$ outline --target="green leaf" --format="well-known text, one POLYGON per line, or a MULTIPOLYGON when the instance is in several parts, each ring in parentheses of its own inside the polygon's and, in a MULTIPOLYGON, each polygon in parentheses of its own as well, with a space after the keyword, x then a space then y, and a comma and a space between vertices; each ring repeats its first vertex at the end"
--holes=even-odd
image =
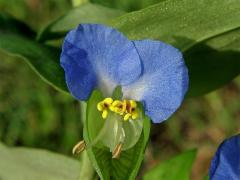
POLYGON ((29 30, 28 31, 24 31, 28 29, 26 25, 25 25, 20 22, 6 16, 7 15, 0 14, 0 50, 3 52, 16 57, 28 63, 31 67, 40 77, 53 86, 60 90, 67 91, 67 90, 64 78, 64 74, 63 70, 60 66, 59 60, 60 54, 60 49, 41 44, 37 42, 30 38, 35 34, 29 30))
POLYGON ((192 168, 192 166, 196 156, 196 150, 191 150, 180 154, 173 158, 162 163, 161 163, 154 168, 149 171, 144 175, 143 179, 146 180, 150 180, 148 179, 154 180, 158 180, 162 179, 167 180, 174 180, 178 179, 185 180, 189 180, 192 168))
POLYGON ((150 5, 158 3, 165 0, 162 0, 130 0, 116 0, 118 1, 112 0, 91 0, 91 2, 92 2, 104 5, 105 6, 114 8, 119 9, 123 9, 125 11, 132 11, 141 9, 150 5))
POLYGON ((220 87, 227 83, 237 76, 240 72, 240 60, 239 62, 240 56, 240 28, 235 30, 231 31, 210 39, 207 41, 198 44, 189 50, 185 52, 185 57, 187 65, 189 69, 190 87, 188 94, 189 97, 198 96, 207 93, 220 87))
POLYGON ((234 29, 240 26, 239 19, 240 21, 240 5, 238 0, 229 1, 227 0, 222 0, 219 4, 219 0, 213 0, 210 2, 207 0, 194 1, 190 0, 181 1, 177 0, 172 0, 168 1, 164 1, 158 4, 142 10, 126 14, 114 20, 111 24, 127 35, 131 39, 146 39, 144 38, 158 39, 173 45, 183 51, 187 50, 195 44, 203 41, 220 34, 234 29), (185 39, 177 39, 183 37, 185 39))
POLYGON ((51 180, 59 180, 74 179, 78 179, 80 172, 80 166, 79 162, 70 158, 44 150, 40 150, 27 148, 9 148, 0 143, 0 179, 5 180, 5 179, 10 180, 20 180, 33 179, 40 180, 38 179, 51 180))
POLYGON ((100 113, 96 111, 96 107, 97 103, 103 99, 102 94, 98 91, 94 91, 91 97, 88 102, 87 109, 87 118, 84 125, 84 139, 88 146, 87 152, 92 163, 101 179, 135 179, 139 169, 144 156, 145 147, 148 141, 150 128, 150 123, 149 119, 145 118, 144 121, 143 130, 140 138, 138 142, 131 148, 122 152, 119 159, 112 159, 112 155, 107 148, 103 148, 103 146, 98 146, 88 147, 93 143, 93 139, 99 135, 95 134, 102 127, 103 119, 101 119, 100 113), (95 121, 91 121, 92 118, 95 121))
POLYGON ((64 36, 68 31, 76 27, 78 24, 83 23, 94 23, 101 24, 105 23, 109 20, 118 16, 122 15, 123 13, 122 11, 108 8, 100 5, 88 3, 86 3, 70 11, 65 15, 59 18, 55 21, 50 24, 42 30, 38 36, 38 40, 41 41, 50 40, 48 39, 53 39, 64 36))

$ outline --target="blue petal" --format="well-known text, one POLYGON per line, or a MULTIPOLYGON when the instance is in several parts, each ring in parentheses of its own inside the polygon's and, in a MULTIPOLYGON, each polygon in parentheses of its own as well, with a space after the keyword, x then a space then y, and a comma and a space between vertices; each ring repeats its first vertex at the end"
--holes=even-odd
POLYGON ((142 70, 140 58, 133 43, 126 38, 123 34, 112 28, 103 25, 93 24, 82 24, 75 29, 69 32, 66 37, 63 45, 61 59, 61 64, 65 71, 66 81, 69 89, 76 98, 82 100, 86 100, 89 96, 94 88, 100 88, 106 96, 110 96, 114 88, 118 85, 126 85, 137 79, 140 75, 142 70))
POLYGON ((90 96, 92 91, 95 87, 97 83, 96 74, 95 76, 94 71, 92 65, 86 57, 87 55, 85 51, 81 49, 78 48, 72 44, 68 43, 68 41, 65 41, 63 45, 63 51, 61 55, 61 64, 65 71, 65 76, 68 88, 73 96, 77 99, 81 100, 85 100, 86 99, 90 96))
POLYGON ((235 180, 240 179, 240 135, 238 135, 230 138, 224 141, 219 147, 211 163, 209 174, 211 180, 235 180))
POLYGON ((124 97, 131 98, 143 102, 146 114, 151 118, 154 123, 159 123, 169 118, 170 115, 176 111, 181 104, 185 94, 188 88, 188 72, 183 59, 181 52, 175 48, 169 45, 159 41, 147 40, 143 40, 141 41, 134 41, 135 46, 138 52, 142 62, 143 70, 142 76, 135 82, 130 85, 123 87, 123 91, 124 97))

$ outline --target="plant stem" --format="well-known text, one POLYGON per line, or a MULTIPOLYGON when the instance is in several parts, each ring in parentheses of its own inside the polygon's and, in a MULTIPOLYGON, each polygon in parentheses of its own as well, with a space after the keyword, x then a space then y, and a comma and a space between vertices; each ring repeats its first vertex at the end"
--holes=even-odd
MULTIPOLYGON (((88 157, 87 151, 86 150, 82 152, 80 161, 81 169, 80 173, 79 180, 92 180, 94 178, 95 172, 95 171, 88 157)), ((86 116, 86 103, 84 102, 80 102, 80 108, 81 118, 80 116, 83 125, 84 125, 86 116)))
POLYGON ((80 107, 80 116, 82 124, 84 125, 86 117, 86 113, 87 103, 83 101, 81 101, 79 105, 80 107))
POLYGON ((82 151, 81 160, 81 169, 80 173, 79 180, 92 180, 94 178, 95 172, 89 159, 86 151, 84 151, 83 153, 82 151))

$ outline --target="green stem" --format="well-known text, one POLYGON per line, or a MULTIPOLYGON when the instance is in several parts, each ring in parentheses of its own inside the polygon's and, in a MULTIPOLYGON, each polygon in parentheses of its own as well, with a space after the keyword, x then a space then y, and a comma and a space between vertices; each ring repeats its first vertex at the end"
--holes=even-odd
POLYGON ((84 125, 86 117, 86 113, 87 103, 83 101, 81 101, 80 104, 80 116, 82 124, 84 125))
POLYGON ((84 151, 83 153, 82 151, 81 162, 81 169, 80 173, 79 180, 92 180, 94 178, 95 172, 89 159, 86 151, 84 151))
MULTIPOLYGON (((88 157, 87 151, 86 150, 82 152, 80 161, 81 169, 80 173, 79 180, 92 180, 94 178, 95 172, 95 171, 88 157)), ((84 126, 86 115, 86 108, 87 104, 84 102, 80 102, 80 108, 81 118, 80 116, 83 126, 84 126)))

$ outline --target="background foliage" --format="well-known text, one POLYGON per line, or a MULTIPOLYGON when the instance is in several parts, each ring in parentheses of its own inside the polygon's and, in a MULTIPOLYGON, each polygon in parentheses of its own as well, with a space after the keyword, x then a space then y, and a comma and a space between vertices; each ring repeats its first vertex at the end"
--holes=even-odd
MULTIPOLYGON (((23 146, 48 149, 57 152, 70 156, 71 150, 73 146, 78 140, 82 138, 82 125, 79 119, 80 115, 79 104, 71 97, 67 94, 58 91, 42 81, 29 67, 18 58, 8 56, 4 53, 0 53, 0 75, 1 79, 0 84, 0 140, 10 146, 23 146)), ((188 98, 176 114, 168 121, 160 125, 156 125, 152 126, 149 145, 146 150, 145 159, 139 175, 140 176, 157 164, 187 149, 196 148, 198 149, 197 157, 193 166, 192 175, 192 179, 200 179, 206 175, 210 160, 218 144, 226 137, 235 134, 240 131, 240 79, 236 78, 233 82, 218 90, 201 97, 195 98, 188 98)), ((64 14, 71 9, 71 2, 66 0, 49 0, 45 1, 37 0, 0 0, 0 11, 6 12, 19 19, 29 24, 33 30, 38 30, 46 25, 54 19, 64 14)), ((164 0, 137 1, 131 0, 93 0, 92 2, 104 5, 111 8, 116 8, 120 11, 128 12, 146 7, 150 5, 164 0)), ((59 45, 59 41, 49 43, 55 45, 59 45)), ((214 39, 209 44, 215 44, 214 39)), ((226 64, 224 62, 222 68, 224 69, 226 64)), ((195 52, 188 52, 190 55, 195 52)))

